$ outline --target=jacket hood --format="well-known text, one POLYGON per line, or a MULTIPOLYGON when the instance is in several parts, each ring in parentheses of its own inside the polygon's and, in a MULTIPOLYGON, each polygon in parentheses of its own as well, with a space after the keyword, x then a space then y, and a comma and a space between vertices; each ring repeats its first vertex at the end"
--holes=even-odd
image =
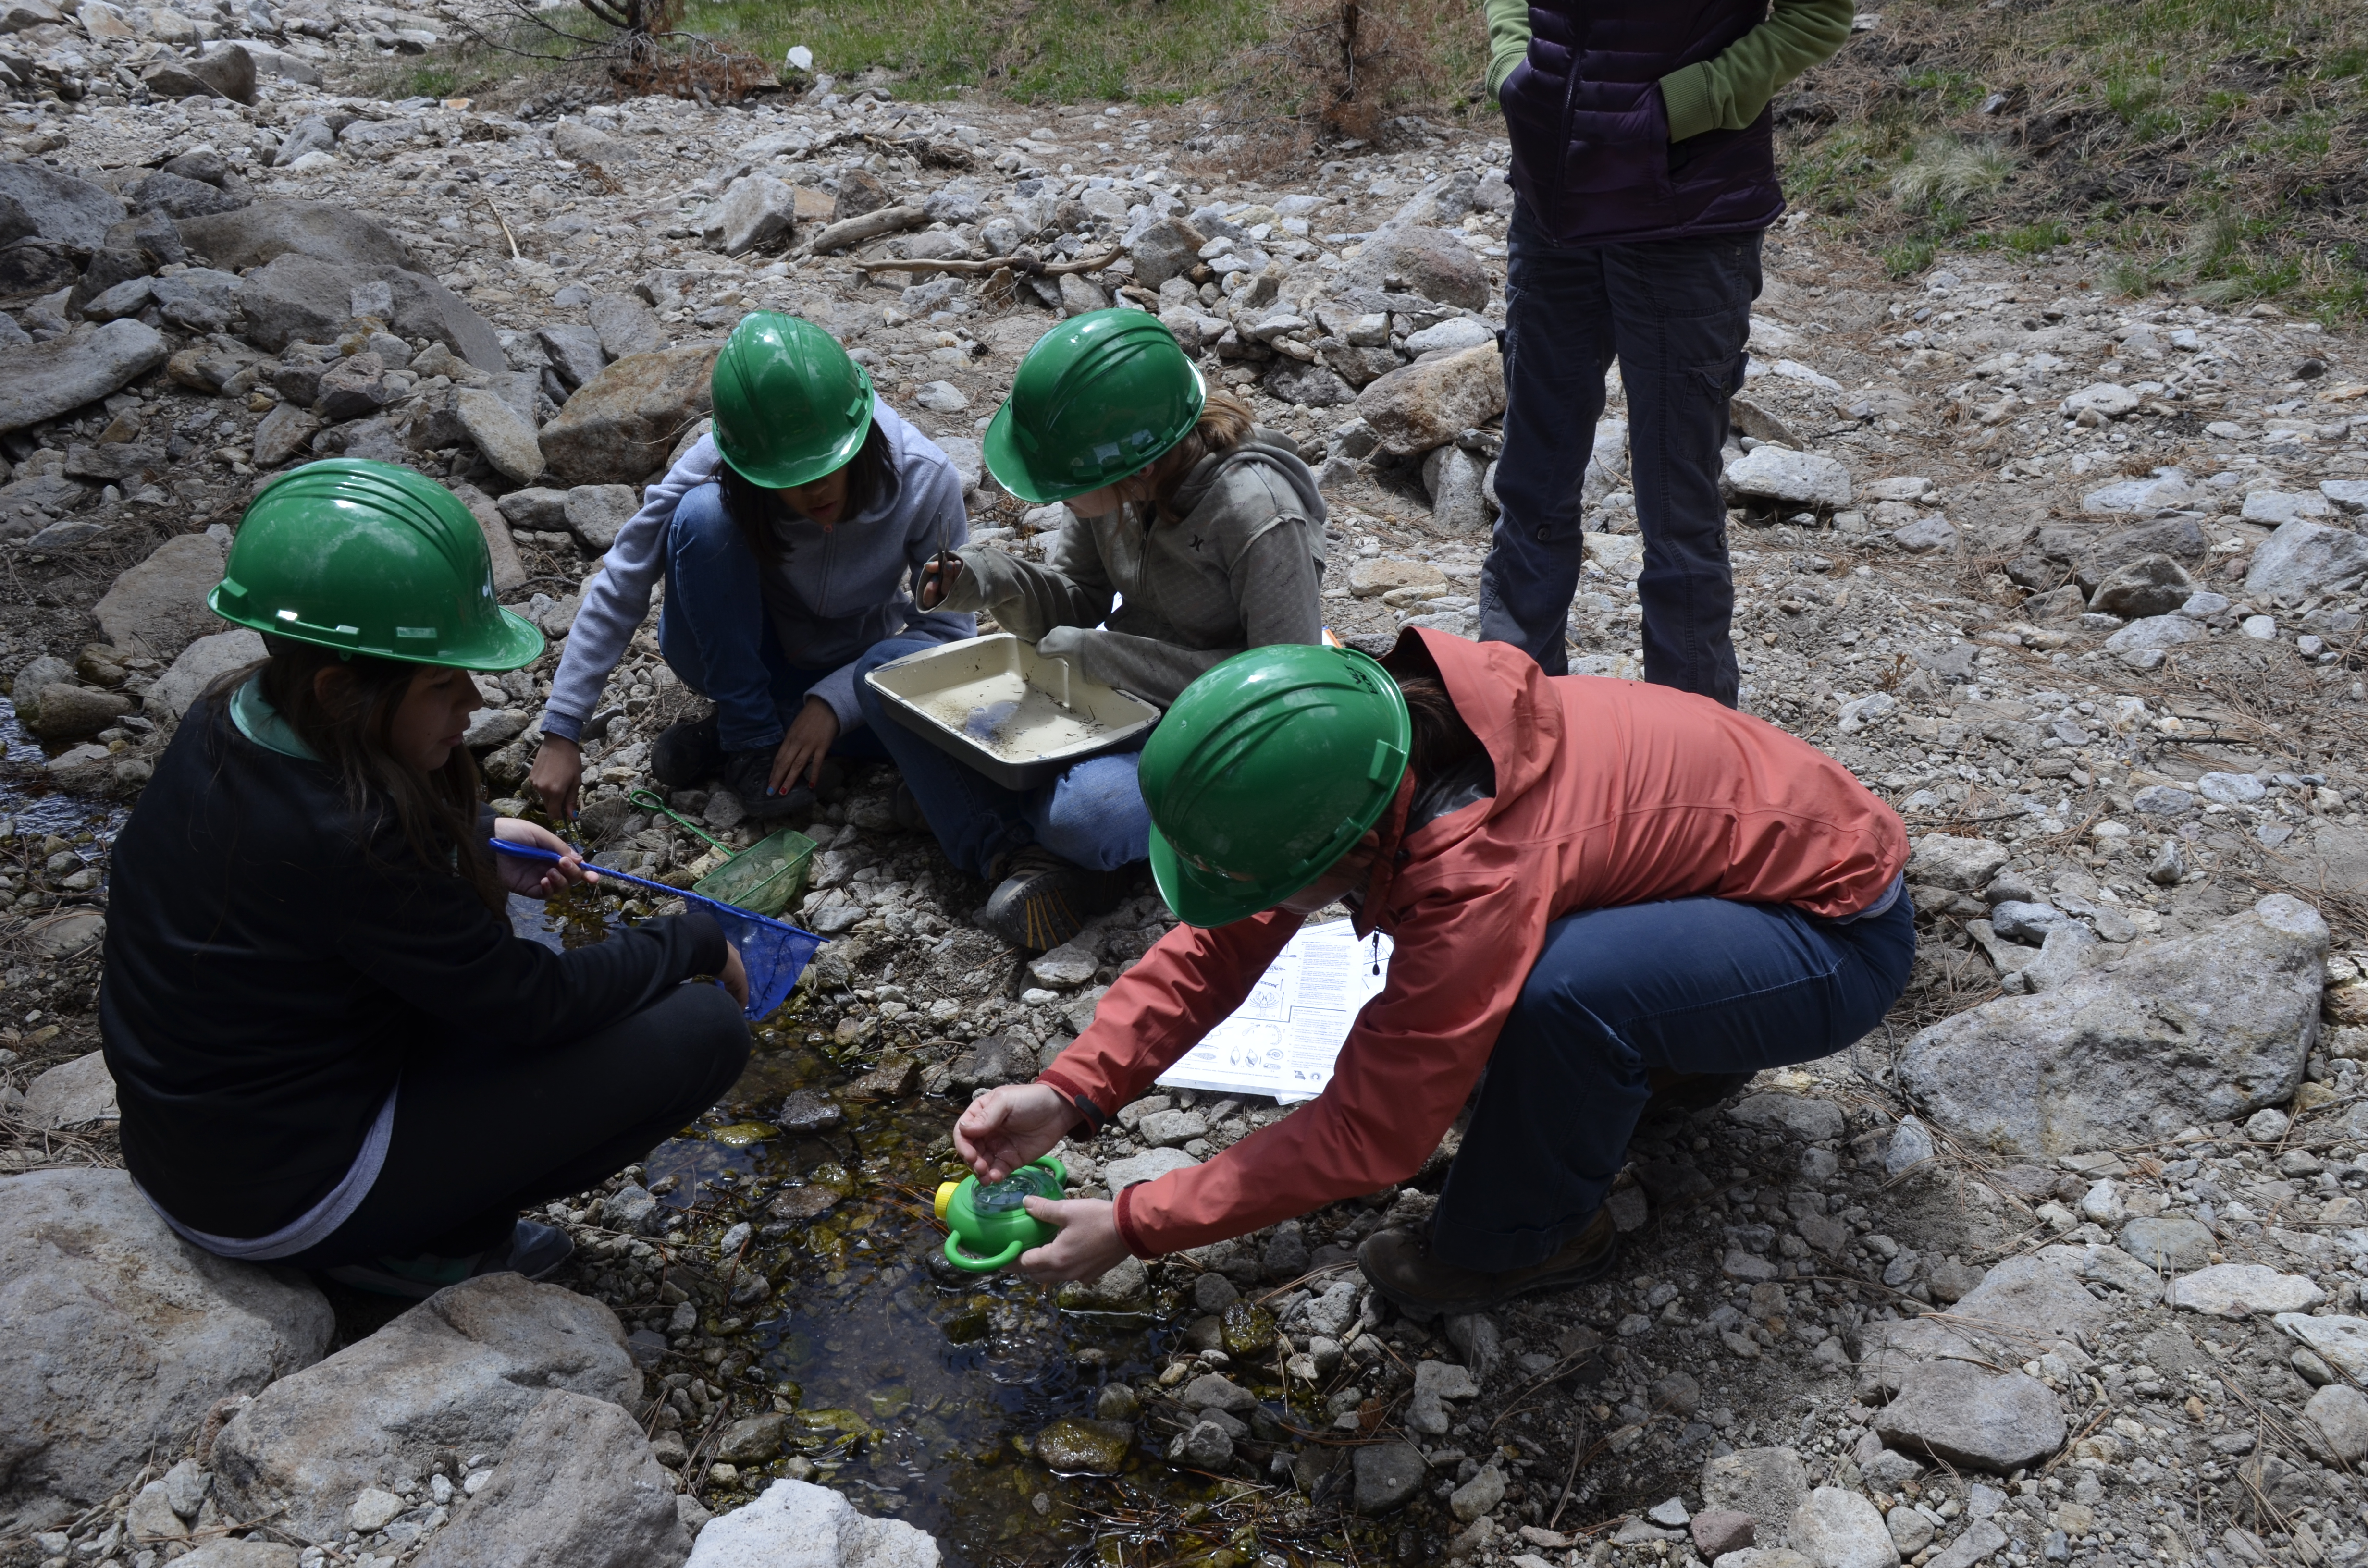
POLYGON ((1280 475, 1293 494, 1305 518, 1313 527, 1309 535, 1317 560, 1324 559, 1324 527, 1327 511, 1315 475, 1285 436, 1263 427, 1254 427, 1248 439, 1230 451, 1203 458, 1179 483, 1167 506, 1175 517, 1188 517, 1203 503, 1224 475, 1246 464, 1260 464, 1280 475))

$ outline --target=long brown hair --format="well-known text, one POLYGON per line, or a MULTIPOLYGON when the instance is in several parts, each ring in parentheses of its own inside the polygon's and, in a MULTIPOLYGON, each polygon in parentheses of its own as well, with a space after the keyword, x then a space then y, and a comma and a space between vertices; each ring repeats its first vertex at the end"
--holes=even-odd
POLYGON ((1186 477, 1205 459, 1235 450, 1249 439, 1256 422, 1251 405, 1239 395, 1222 388, 1208 391, 1204 407, 1194 427, 1148 468, 1117 486, 1132 504, 1147 506, 1156 520, 1175 520, 1168 513, 1173 494, 1186 477))
POLYGON ((359 655, 347 656, 324 646, 266 635, 268 659, 221 682, 215 689, 226 694, 251 676, 259 681, 261 693, 312 750, 340 775, 350 805, 369 841, 390 811, 418 869, 430 871, 448 869, 467 883, 490 910, 504 910, 507 897, 475 829, 480 778, 470 752, 456 744, 441 768, 426 774, 395 754, 389 740, 394 716, 421 665, 359 655), (338 671, 342 678, 323 682, 316 678, 324 670, 338 671))
POLYGON ((1408 766, 1418 779, 1440 778, 1486 749, 1457 710, 1441 679, 1434 676, 1398 676, 1397 683, 1407 702, 1411 728, 1408 766))
MULTIPOLYGON (((717 470, 725 510, 761 567, 772 568, 786 552, 773 527, 791 515, 780 491, 755 483, 724 462, 717 470)), ((848 493, 839 513, 839 522, 853 520, 868 509, 892 484, 894 459, 890 438, 876 418, 854 457, 847 463, 848 493)))

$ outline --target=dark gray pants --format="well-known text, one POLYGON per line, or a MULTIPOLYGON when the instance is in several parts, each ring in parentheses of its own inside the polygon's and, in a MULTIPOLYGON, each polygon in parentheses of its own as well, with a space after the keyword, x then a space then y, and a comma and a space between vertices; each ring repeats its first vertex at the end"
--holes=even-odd
POLYGON ((1736 706, 1739 676, 1730 633, 1734 595, 1718 483, 1731 394, 1742 387, 1750 305, 1761 285, 1759 231, 1626 245, 1554 246, 1518 208, 1508 239, 1506 437, 1495 483, 1502 508, 1481 579, 1480 636, 1521 646, 1552 676, 1567 672, 1565 623, 1582 565, 1580 486, 1605 399, 1604 375, 1616 358, 1628 401, 1634 486, 1645 555, 1639 583, 1645 678, 1736 706))

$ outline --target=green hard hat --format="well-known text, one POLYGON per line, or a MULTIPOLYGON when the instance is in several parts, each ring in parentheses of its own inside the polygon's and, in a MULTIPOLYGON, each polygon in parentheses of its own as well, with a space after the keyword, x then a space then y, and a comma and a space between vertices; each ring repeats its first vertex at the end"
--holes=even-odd
POLYGON ((985 465, 1003 488, 1032 505, 1064 501, 1125 479, 1151 464, 1192 430, 1207 398, 1201 378, 1172 335, 1156 317, 1138 311, 1111 309, 1084 313, 1065 321, 1034 344, 1015 372, 1012 392, 995 415, 983 441, 985 465))
POLYGON ((208 596, 210 608, 237 625, 352 653, 475 670, 505 670, 523 666, 541 654, 545 639, 529 621, 497 606, 485 537, 467 506, 440 484, 399 465, 359 459, 334 459, 303 465, 273 481, 248 505, 229 552, 223 579, 208 596))
POLYGON ((1197 926, 1217 926, 1270 908, 1315 881, 1383 817, 1407 766, 1411 722, 1403 692, 1380 664, 1361 653, 1326 646, 1280 644, 1251 649, 1218 664, 1184 688, 1140 756, 1139 782, 1152 819, 1149 858, 1157 889, 1180 919, 1197 926))
POLYGON ((744 317, 726 342, 712 371, 713 432, 720 455, 743 479, 775 490, 810 483, 845 466, 862 446, 873 422, 875 394, 868 374, 827 331, 798 316, 761 311, 744 317))

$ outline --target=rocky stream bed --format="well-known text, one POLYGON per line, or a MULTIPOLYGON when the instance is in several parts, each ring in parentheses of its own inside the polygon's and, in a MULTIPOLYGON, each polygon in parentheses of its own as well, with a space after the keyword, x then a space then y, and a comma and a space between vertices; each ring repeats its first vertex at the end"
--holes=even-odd
MULTIPOLYGON (((1842 1056, 1763 1077, 1728 1104, 1648 1119, 1612 1205, 1627 1250, 1614 1279, 1482 1316, 1417 1324, 1366 1294, 1350 1253, 1377 1226, 1423 1216, 1454 1141, 1407 1187, 1061 1292, 949 1270, 928 1207, 970 1094, 1032 1075, 1171 920, 1149 886, 1054 953, 1014 954, 970 923, 985 892, 893 823, 885 772, 859 772, 803 826, 820 846, 798 920, 833 937, 724 1104, 608 1187, 552 1209, 579 1250, 552 1283, 481 1279, 410 1310, 196 1253, 164 1230, 120 1171, 93 1017, 112 833, 193 694, 260 651, 202 608, 242 506, 271 472, 336 452, 404 461, 450 484, 481 519, 504 597, 558 640, 640 485, 698 433, 714 346, 746 310, 792 309, 829 326, 964 472, 976 539, 1031 551, 1056 524, 979 472, 978 429, 1056 313, 1132 302, 1160 319, 1319 468, 1330 506, 1325 608, 1337 631, 1378 646, 1409 622, 1470 634, 1502 406, 1504 142, 1416 119, 1268 175, 1211 109, 901 101, 892 81, 828 82, 733 108, 517 85, 497 104, 373 97, 385 61, 453 35, 458 12, 301 0, 176 9, 15 0, 0 27, 0 564, 6 572, 0 977, 0 1562, 90 1568, 505 1563, 1032 1563, 1720 1568, 2356 1567, 2367 1554, 2368 1367, 2368 826, 2362 826, 2368 370, 2349 332, 2099 291, 2109 256, 1967 253, 1903 283, 1812 225, 1774 230, 1727 470, 1747 708, 1835 753, 1907 819, 1921 946, 1915 982, 1887 1026, 1842 1056)), ((606 864, 688 885, 715 852, 636 804, 653 736, 697 707, 642 635, 591 724, 582 838, 606 864)), ((1640 557, 1617 380, 1586 483, 1588 567, 1569 626, 1578 668, 1634 678, 1640 557)), ((1215 1153, 1286 1108, 1182 1090, 1151 1095, 1063 1158, 1078 1190, 1101 1193, 1215 1153)), ((491 679, 470 743, 514 810, 557 649, 536 667, 491 679)), ((518 915, 522 932, 581 942, 653 906, 587 895, 518 915)), ((729 793, 684 790, 670 803, 735 846, 755 836, 729 793)))

